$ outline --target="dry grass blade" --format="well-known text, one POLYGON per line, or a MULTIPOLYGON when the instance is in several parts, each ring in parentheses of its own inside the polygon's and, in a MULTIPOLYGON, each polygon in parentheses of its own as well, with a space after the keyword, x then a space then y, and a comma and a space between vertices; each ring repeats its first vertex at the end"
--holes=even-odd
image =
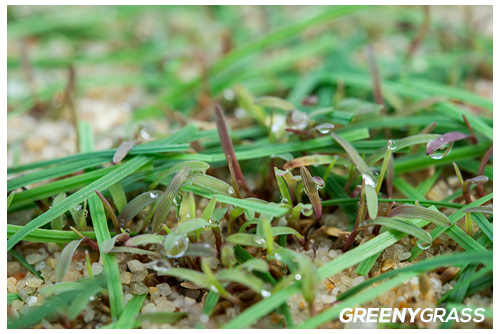
POLYGON ((115 164, 120 162, 121 161, 122 161, 132 148, 136 145, 136 141, 132 140, 128 141, 124 141, 120 144, 115 153, 112 160, 115 164))

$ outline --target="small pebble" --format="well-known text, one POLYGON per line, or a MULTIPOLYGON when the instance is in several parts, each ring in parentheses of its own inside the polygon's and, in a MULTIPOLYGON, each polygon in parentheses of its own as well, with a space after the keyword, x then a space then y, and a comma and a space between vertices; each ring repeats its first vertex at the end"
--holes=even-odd
POLYGON ((384 272, 394 267, 395 263, 395 260, 392 258, 387 258, 383 260, 381 266, 381 271, 384 272))
POLYGON ((36 305, 38 301, 37 297, 35 296, 31 296, 27 298, 26 302, 29 307, 32 307, 36 305))
POLYGON ((14 300, 11 305, 12 309, 17 310, 21 309, 21 308, 24 304, 24 302, 20 300, 14 300))
POLYGON ((121 272, 120 275, 121 282, 124 284, 130 284, 131 280, 131 276, 132 276, 130 272, 126 271, 125 272, 121 272))
POLYGON ((132 290, 133 294, 139 295, 148 294, 148 289, 144 284, 139 282, 140 283, 134 283, 132 286, 132 290))
POLYGON ((172 293, 171 288, 167 283, 161 283, 163 284, 159 284, 156 286, 161 295, 165 296, 169 296, 172 293))
POLYGON ((36 277, 32 277, 34 278, 31 278, 26 281, 26 285, 29 287, 35 288, 39 288, 43 282, 44 281, 36 277))
POLYGON ((128 267, 131 272, 141 272, 145 270, 146 270, 145 264, 142 263, 137 260, 130 260, 132 261, 128 261, 127 264, 128 267))

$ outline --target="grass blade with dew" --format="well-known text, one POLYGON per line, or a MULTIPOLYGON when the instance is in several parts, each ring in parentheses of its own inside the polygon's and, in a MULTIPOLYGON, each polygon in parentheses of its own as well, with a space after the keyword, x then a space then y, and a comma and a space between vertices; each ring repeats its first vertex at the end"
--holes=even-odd
POLYGON ((7 243, 7 250, 11 249, 21 240, 28 234, 35 229, 40 227, 51 221, 55 218, 59 216, 83 201, 87 197, 92 199, 95 195, 94 189, 98 189, 103 190, 134 172, 136 170, 151 160, 149 157, 138 156, 119 166, 111 172, 78 191, 50 209, 46 212, 32 220, 20 230, 10 237, 7 243))
POLYGON ((245 181, 238 161, 236 155, 233 144, 231 138, 229 134, 227 123, 223 112, 220 106, 216 104, 215 107, 215 121, 217 126, 217 130, 219 135, 220 141, 221 146, 226 157, 230 156, 233 166, 234 173, 236 178, 237 182, 241 183, 247 192, 251 193, 249 188, 245 181))
POLYGON ((188 167, 191 173, 199 172, 204 173, 211 166, 205 162, 197 161, 183 161, 178 163, 177 163, 169 168, 165 171, 160 174, 151 184, 148 189, 152 190, 155 189, 166 177, 174 173, 179 172, 183 167, 188 167))
POLYGON ((137 196, 125 205, 119 214, 117 218, 118 226, 122 228, 137 215, 146 207, 151 204, 155 202, 162 193, 161 191, 149 191, 144 193, 137 196))
POLYGON ((201 218, 196 218, 179 224, 176 230, 177 233, 181 233, 181 234, 194 232, 200 228, 211 225, 211 224, 208 220, 201 218))
MULTIPOLYGON (((119 270, 115 254, 111 253, 101 253, 101 257, 104 269, 108 291, 111 314, 114 319, 117 319, 123 310, 124 306, 124 298, 119 270)), ((90 212, 99 248, 107 240, 111 238, 107 225, 104 208, 101 201, 95 196, 89 198, 89 204, 90 212)))
POLYGON ((188 176, 187 180, 191 182, 192 185, 200 188, 206 191, 215 192, 218 194, 233 196, 236 194, 234 188, 225 182, 217 178, 208 175, 202 174, 192 174, 188 176))
POLYGON ((453 132, 450 132, 442 135, 430 141, 427 145, 425 153, 430 156, 435 158, 439 157, 440 158, 444 155, 446 155, 448 150, 449 144, 469 137, 471 136, 457 131, 453 132), (444 153, 440 152, 444 149, 446 149, 444 153))
POLYGON ((309 172, 305 167, 300 167, 300 172, 302 180, 304 186, 304 190, 310 201, 316 214, 317 221, 321 220, 322 212, 322 206, 318 191, 319 187, 309 172))
POLYGON ((161 226, 165 221, 171 206, 174 198, 177 194, 181 187, 183 183, 187 178, 189 173, 189 167, 184 167, 174 176, 167 187, 167 188, 160 198, 158 206, 154 214, 153 221, 153 234, 159 231, 161 226))

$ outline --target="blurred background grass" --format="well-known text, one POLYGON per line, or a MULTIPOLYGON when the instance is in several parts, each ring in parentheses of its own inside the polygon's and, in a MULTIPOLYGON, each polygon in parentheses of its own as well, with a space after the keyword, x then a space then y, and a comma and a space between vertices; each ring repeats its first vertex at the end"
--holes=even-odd
MULTIPOLYGON (((315 74, 331 74, 346 73, 371 78, 366 51, 368 44, 373 47, 381 77, 385 80, 410 84, 418 78, 449 86, 456 86, 491 99, 493 61, 492 6, 378 6, 372 7, 328 6, 208 6, 204 7, 172 6, 8 6, 7 88, 8 104, 8 166, 71 154, 78 150, 76 120, 89 123, 95 137, 95 149, 105 149, 116 145, 119 140, 137 135, 145 139, 164 136, 188 119, 202 127, 212 127, 212 102, 220 102, 230 114, 238 107, 234 91, 235 85, 242 85, 255 96, 272 95, 290 99, 314 92, 321 101, 323 92, 328 95, 342 86, 342 79, 331 85, 318 87, 308 81, 315 74)), ((348 85, 342 94, 373 100, 371 90, 348 85)), ((385 97, 390 113, 405 101, 388 93, 385 97)), ((491 116, 488 110, 463 106, 479 116, 491 116)))

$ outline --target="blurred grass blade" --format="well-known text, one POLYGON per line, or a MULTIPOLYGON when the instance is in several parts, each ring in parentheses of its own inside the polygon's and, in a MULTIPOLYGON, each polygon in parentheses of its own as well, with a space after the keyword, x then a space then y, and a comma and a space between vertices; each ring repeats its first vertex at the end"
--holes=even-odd
POLYGON ((284 169, 292 169, 303 166, 320 165, 324 165, 331 164, 331 162, 337 159, 333 156, 329 155, 308 155, 310 156, 305 156, 294 159, 290 161, 287 161, 283 166, 284 169))
POLYGON ((160 229, 161 224, 165 222, 174 198, 177 194, 181 187, 184 181, 187 179, 189 171, 189 167, 184 167, 174 176, 167 187, 167 188, 160 198, 158 206, 154 214, 153 221, 153 233, 157 233, 160 229))
POLYGON ((184 255, 184 256, 203 257, 213 257, 217 256, 217 250, 207 244, 193 243, 188 245, 188 247, 184 255))
MULTIPOLYGON (((360 173, 362 174, 368 169, 368 165, 365 162, 361 157, 357 151, 352 145, 350 142, 333 132, 331 132, 332 137, 341 145, 348 154, 360 173)), ((386 150, 384 148, 384 155, 386 150)))
POLYGON ((123 208, 127 203, 127 201, 125 193, 120 183, 118 182, 108 188, 108 190, 111 195, 115 205, 118 212, 121 212, 123 208))
POLYGON ((98 285, 90 285, 90 283, 88 288, 81 291, 81 292, 71 303, 67 311, 67 315, 69 320, 74 320, 85 308, 90 301, 91 298, 102 290, 102 287, 98 285))
MULTIPOLYGON (((51 221, 51 229, 54 230, 62 230, 65 224, 65 216, 61 215, 51 221)), ((52 203, 52 206, 54 206, 66 199, 66 193, 61 193, 55 197, 52 203)))
POLYGON ((182 223, 177 226, 176 232, 181 234, 186 233, 190 233, 195 231, 200 228, 211 225, 211 223, 205 219, 201 218, 196 218, 182 223))
POLYGON ((208 279, 206 275, 200 272, 195 271, 184 268, 154 268, 160 275, 166 275, 189 281, 198 285, 205 288, 210 288, 211 284, 210 280, 208 279))
POLYGON ((280 109, 286 111, 296 110, 297 109, 294 105, 287 101, 277 97, 269 96, 263 96, 265 97, 260 97, 253 100, 253 104, 266 107, 280 109))
POLYGON ((10 204, 11 204, 14 197, 16 193, 14 192, 16 191, 12 191, 8 196, 7 203, 7 209, 9 208, 10 204))
POLYGON ((129 300, 122 313, 117 321, 106 326, 102 327, 102 329, 132 329, 136 328, 136 316, 139 314, 143 304, 147 296, 146 294, 142 295, 135 295, 129 300))
POLYGON ((265 260, 255 258, 257 259, 251 259, 241 264, 240 268, 245 268, 251 271, 255 270, 260 272, 265 273, 269 271, 269 264, 265 260))
POLYGON ((146 255, 150 257, 152 259, 159 259, 163 258, 159 253, 152 251, 137 248, 133 247, 121 246, 111 248, 108 252, 109 253, 114 253, 121 252, 125 253, 134 254, 146 255))
POLYGON ((187 312, 152 312, 150 313, 144 313, 136 317, 135 320, 141 322, 145 321, 162 324, 169 324, 174 323, 187 316, 187 312))
POLYGON ((407 219, 423 219, 441 226, 448 227, 452 224, 450 220, 443 213, 427 208, 419 206, 411 205, 403 205, 392 209, 387 216, 388 218, 396 216, 407 219))
POLYGON ((289 234, 294 235, 300 239, 303 239, 304 237, 294 229, 289 227, 279 226, 275 227, 272 227, 271 229, 273 238, 274 237, 280 235, 287 235, 289 234))
POLYGON ((15 233, 7 242, 7 250, 11 249, 30 232, 46 224, 83 201, 87 197, 92 198, 93 193, 95 195, 94 189, 103 190, 129 175, 152 159, 148 157, 138 156, 128 161, 104 176, 81 189, 50 209, 46 212, 32 220, 20 230, 15 233))
POLYGON ((226 241, 229 242, 239 245, 246 246, 251 246, 260 248, 264 248, 266 245, 266 240, 261 237, 258 236, 245 233, 236 233, 231 235, 226 238, 226 241))
POLYGON ((489 214, 493 214, 493 208, 489 207, 480 206, 478 207, 473 207, 466 209, 463 210, 463 212, 480 213, 489 214))
POLYGON ((62 251, 58 259, 57 264, 55 270, 55 277, 56 283, 62 282, 71 263, 74 254, 76 250, 80 244, 83 239, 75 240, 67 244, 65 248, 62 251))
POLYGON ((216 273, 215 276, 218 280, 222 281, 226 281, 237 282, 246 286, 253 290, 259 294, 264 290, 264 282, 256 277, 240 271, 235 269, 224 269, 226 270, 221 270, 216 273))
POLYGON ((162 243, 165 238, 165 236, 152 234, 143 234, 131 238, 126 241, 124 245, 132 247, 135 246, 139 246, 149 244, 153 244, 162 243))

